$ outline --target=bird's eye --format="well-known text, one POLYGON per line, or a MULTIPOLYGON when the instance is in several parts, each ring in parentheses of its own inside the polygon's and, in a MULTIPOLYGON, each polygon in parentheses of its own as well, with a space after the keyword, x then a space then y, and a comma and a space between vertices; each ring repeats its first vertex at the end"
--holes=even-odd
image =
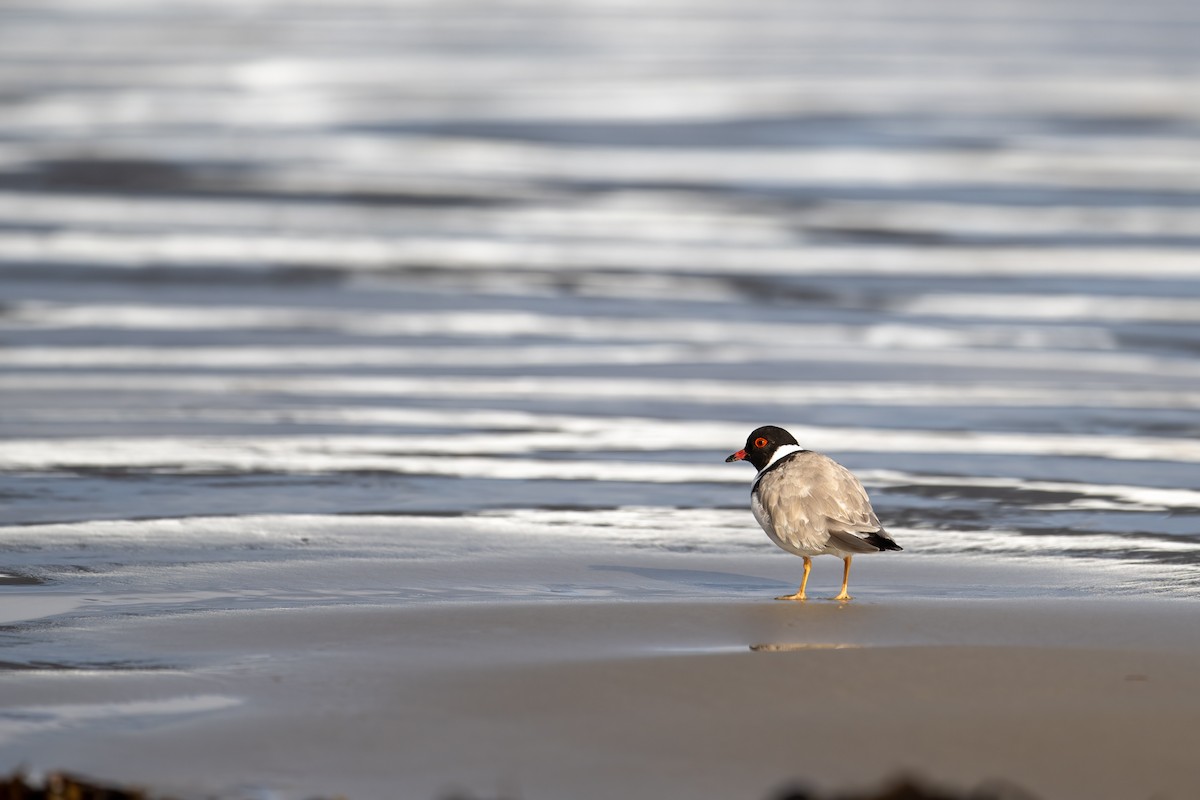
POLYGON ((756 448, 762 448, 767 446, 768 442, 766 438, 760 437, 755 440, 754 444, 756 448))

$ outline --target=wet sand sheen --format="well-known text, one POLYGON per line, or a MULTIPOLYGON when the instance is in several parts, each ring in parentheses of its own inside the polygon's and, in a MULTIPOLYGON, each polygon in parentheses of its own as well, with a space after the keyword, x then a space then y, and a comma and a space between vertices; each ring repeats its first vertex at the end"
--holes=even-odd
POLYGON ((868 787, 903 769, 963 788, 1003 777, 1046 799, 1123 800, 1133 797, 1189 797, 1199 784, 1190 737, 1200 705, 1200 643, 1190 606, 1175 600, 889 601, 885 603, 595 602, 324 608, 146 618, 105 631, 125 650, 151 645, 194 667, 135 676, 114 672, 70 677, 52 674, 24 674, 19 687, 0 684, 0 699, 18 715, 26 708, 54 716, 56 705, 70 704, 40 736, 62 759, 95 775, 182 790, 267 783, 291 796, 343 793, 354 798, 431 797, 457 786, 486 795, 501 786, 529 798, 684 797, 762 796, 797 779, 827 787, 868 787), (89 723, 104 722, 104 736, 80 736, 89 723), (1097 759, 1097 752, 1121 752, 1121 759, 1097 759))

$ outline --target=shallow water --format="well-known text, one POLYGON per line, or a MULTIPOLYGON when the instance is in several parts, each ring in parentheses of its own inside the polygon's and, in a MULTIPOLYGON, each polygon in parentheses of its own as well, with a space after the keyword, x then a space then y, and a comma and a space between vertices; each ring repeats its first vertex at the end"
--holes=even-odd
MULTIPOLYGON (((527 558, 580 537, 618 552, 740 554, 770 547, 746 511, 749 469, 721 462, 756 424, 779 423, 858 472, 907 554, 1070 560, 1124 592, 1200 596, 1200 325, 1200 9, 1181 3, 842 4, 794 3, 304 3, 58 3, 0 10, 0 524, 6 592, 87 592, 99 616, 107 606, 156 611, 438 597, 455 579, 406 588, 346 567, 336 588, 325 585, 321 562, 527 558)), ((490 600, 702 592, 761 595, 755 578, 659 587, 588 571, 565 581, 500 580, 477 595, 490 600)))

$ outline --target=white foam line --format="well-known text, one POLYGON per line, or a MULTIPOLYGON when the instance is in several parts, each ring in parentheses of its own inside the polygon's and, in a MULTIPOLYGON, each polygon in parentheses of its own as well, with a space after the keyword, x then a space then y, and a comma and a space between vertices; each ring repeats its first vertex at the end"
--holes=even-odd
MULTIPOLYGON (((192 545, 216 550, 245 543, 290 545, 305 536, 396 549, 406 546, 403 538, 396 538, 397 525, 437 533, 480 535, 514 544, 530 537, 561 538, 564 527, 570 527, 572 537, 587 537, 659 540, 667 533, 685 532, 689 541, 724 543, 748 530, 745 509, 684 509, 660 506, 627 506, 618 508, 575 510, 525 508, 494 510, 454 517, 413 515, 396 516, 299 514, 276 514, 174 518, 97 520, 84 522, 0 526, 0 536, 12 544, 99 542, 111 547, 135 547, 168 541, 181 549, 192 545)), ((1102 541, 1118 553, 1137 549, 1134 543, 1151 542, 1156 549, 1189 552, 1200 550, 1196 542, 1180 537, 1074 533, 1056 537, 1053 548, 1039 546, 1048 538, 1001 530, 959 531, 888 527, 915 550, 942 552, 992 546, 1012 550, 1067 550, 1092 547, 1102 541)))
MULTIPOLYGON (((236 408, 141 406, 123 404, 119 407, 65 408, 39 406, 19 408, 9 404, 0 409, 0 420, 10 421, 96 423, 116 423, 138 421, 150 423, 191 421, 206 422, 236 422, 248 424, 300 424, 349 426, 408 425, 441 428, 447 425, 447 413, 439 410, 390 406, 302 406, 236 408)), ((512 430, 533 430, 591 432, 621 424, 622 418, 548 414, 502 409, 459 409, 454 411, 454 427, 463 429, 512 430)), ((651 424, 653 420, 645 418, 629 418, 630 424, 651 424)))
MULTIPOLYGON (((1200 175, 1192 167, 1200 148, 1178 153, 1126 152, 1124 160, 1115 153, 1063 148, 986 151, 966 150, 894 150, 846 147, 812 148, 653 148, 545 145, 477 140, 420 139, 413 137, 401 143, 377 140, 374 146, 398 155, 402 149, 439 171, 485 176, 567 179, 580 181, 657 182, 702 186, 715 182, 820 185, 887 186, 943 186, 968 179, 975 185, 1189 190, 1200 188, 1200 175)), ((1146 83, 1144 87, 1160 93, 1166 85, 1146 83)))
MULTIPOLYGON (((377 5, 340 0, 323 4, 340 12, 344 21, 366 18, 381 25, 392 48, 363 48, 358 37, 328 42, 339 45, 333 53, 264 46, 260 39, 206 38, 205 58, 196 65, 185 59, 165 76, 186 85, 234 84, 262 90, 314 85, 328 87, 395 85, 386 78, 402 73, 426 80, 507 85, 509 81, 617 77, 633 80, 648 74, 677 74, 674 57, 703 55, 726 80, 790 66, 803 74, 820 65, 833 81, 844 75, 827 65, 896 64, 896 70, 871 69, 883 79, 915 60, 913 70, 931 78, 957 77, 966 68, 983 80, 1027 75, 1032 64, 1048 72, 1073 74, 1063 68, 1107 56, 1100 63, 1111 66, 1113 36, 1137 37, 1149 21, 1144 5, 1138 17, 1109 3, 1037 5, 1024 2, 962 10, 946 3, 907 3, 902 7, 856 5, 848 11, 806 2, 789 3, 785 13, 771 3, 660 2, 653 5, 619 2, 575 3, 569 20, 573 48, 471 48, 470 58, 454 57, 460 50, 431 51, 427 40, 445 24, 444 4, 427 2, 407 5, 429 19, 426 25, 403 24, 403 18, 379 14, 377 5), (1075 29, 1086 24, 1091 46, 1064 47, 1060 28, 1075 29), (561 74, 545 66, 566 61, 575 68, 561 74), (603 49, 606 59, 571 58, 603 49), (929 70, 929 65, 948 64, 961 68, 929 70), (423 43, 424 47, 399 46, 407 42, 423 43), (1011 69, 1015 54, 1022 69, 1011 69)), ((152 15, 129 14, 130 9, 158 8, 163 4, 129 0, 117 4, 125 16, 112 37, 79 38, 78 47, 64 48, 59 25, 87 29, 87 17, 61 13, 61 9, 105 7, 113 3, 58 0, 54 26, 29 25, 10 44, 21 55, 50 52, 85 76, 92 70, 125 78, 121 84, 154 85, 165 82, 156 69, 146 70, 143 59, 170 63, 182 58, 170 37, 152 35, 166 26, 152 15), (145 40, 144 50, 137 62, 129 63, 127 46, 145 40)), ((494 41, 496 24, 483 3, 454 6, 454 39, 494 41)), ((523 3, 506 11, 506 18, 558 32, 565 23, 538 10, 557 7, 556 3, 523 3)), ((279 17, 276 24, 302 26, 312 17, 292 20, 285 0, 255 0, 238 6, 279 17)), ((202 30, 219 26, 228 1, 203 5, 207 12, 188 20, 202 30)), ((1163 47, 1187 34, 1189 26, 1153 27, 1154 43, 1163 47)), ((1121 66, 1161 63, 1153 55, 1122 47, 1117 54, 1121 66)), ((1080 71, 1077 80, 1088 79, 1094 71, 1080 71)))
POLYGON ((630 343, 619 346, 596 345, 583 347, 567 345, 480 347, 424 346, 279 348, 250 346, 225 348, 197 347, 68 347, 16 347, 0 351, 0 366, 14 368, 165 368, 222 370, 232 373, 247 369, 306 368, 347 368, 367 366, 426 366, 433 362, 446 367, 494 367, 499 359, 508 366, 691 363, 756 363, 760 362, 866 364, 910 364, 976 368, 1009 368, 1023 371, 1082 372, 1191 376, 1200 374, 1196 365, 1143 355, 1045 350, 1032 353, 997 350, 903 350, 832 344, 817 350, 801 350, 775 342, 765 346, 723 345, 712 343, 630 343))
POLYGON ((1027 237, 1033 235, 1095 236, 1100 235, 1143 236, 1200 236, 1200 211, 1194 208, 1147 205, 1108 208, 1104 207, 1057 205, 1050 207, 1027 207, 976 203, 962 204, 906 199, 902 202, 875 200, 827 200, 817 207, 796 211, 796 219, 804 226, 853 230, 891 231, 901 235, 932 234, 1027 237))
POLYGON ((198 474, 217 472, 266 472, 286 474, 327 474, 343 472, 385 472, 399 475, 468 477, 495 480, 626 481, 648 483, 737 482, 739 476, 718 466, 676 464, 666 468, 651 462, 627 462, 572 460, 544 460, 497 457, 459 456, 439 459, 432 454, 396 455, 373 452, 370 447, 361 452, 327 452, 315 441, 307 447, 279 442, 182 441, 178 437, 147 440, 68 442, 60 440, 28 441, 26 447, 12 441, 0 444, 0 470, 42 470, 119 468, 198 474))
MULTIPOLYGON (((52 422, 76 424, 116 423, 207 422, 278 425, 411 426, 441 430, 450 426, 461 433, 488 434, 459 440, 450 447, 458 453, 485 452, 510 455, 517 448, 545 448, 564 452, 615 449, 635 452, 650 449, 733 449, 743 441, 747 424, 729 421, 679 421, 640 417, 599 417, 500 410, 455 409, 449 418, 446 412, 419 408, 385 407, 317 407, 194 409, 131 406, 118 409, 31 408, 0 413, 0 419, 9 422, 52 422), (515 440, 501 432, 523 434, 515 440)), ((789 423, 789 428, 801 436, 809 447, 832 452, 886 448, 887 432, 861 428, 859 435, 848 429, 806 428, 789 423)), ((383 437, 339 434, 346 441, 384 442, 383 437)), ((424 447, 419 438, 407 442, 405 446, 424 447)), ((880 480, 890 480, 891 473, 880 473, 880 480)), ((83 440, 108 441, 91 435, 83 440)), ((422 431, 417 437, 430 435, 422 431)))
MULTIPOLYGON (((905 350, 968 347, 1040 349, 1055 347, 1109 349, 1115 346, 1110 334, 1102 328, 988 325, 950 327, 907 322, 901 320, 862 324, 813 324, 728 320, 716 311, 710 317, 611 317, 508 311, 381 312, 358 309, 109 304, 105 305, 76 305, 29 301, 14 304, 0 315, 0 329, 36 329, 93 328, 127 330, 325 330, 361 336, 430 336, 462 338, 544 336, 573 340, 646 340, 655 344, 749 344, 778 351, 796 351, 793 342, 802 341, 819 356, 821 346, 862 346, 905 350)), ((1063 369, 1079 362, 1074 354, 1058 366, 1063 369)), ((1022 354, 1022 363, 1037 360, 1022 354)), ((1195 365, 1181 361, 1182 368, 1195 365)))
MULTIPOLYGON (((0 84, 73 90, 83 83, 96 92, 100 87, 128 92, 134 87, 193 92, 196 84, 215 85, 224 90, 276 95, 301 91, 343 92, 349 87, 358 91, 385 92, 396 89, 393 76, 402 74, 420 82, 426 94, 462 92, 464 86, 489 86, 499 95, 521 85, 554 86, 555 58, 543 57, 536 51, 499 55, 477 50, 470 59, 443 57, 421 52, 372 55, 345 53, 335 57, 231 57, 231 62, 181 63, 149 44, 154 34, 147 31, 141 59, 156 55, 155 69, 129 63, 116 43, 90 42, 86 61, 67 60, 59 42, 5 41, 9 62, 0 73, 0 84), (16 54, 43 58, 16 61, 16 54), (53 70, 44 62, 54 56, 53 70)), ((819 94, 820 86, 811 72, 818 63, 826 83, 867 90, 871 81, 881 84, 878 90, 906 88, 915 95, 919 77, 957 92, 959 85, 944 78, 946 74, 969 75, 977 82, 979 95, 1004 91, 1018 79, 989 66, 987 57, 967 64, 958 54, 928 49, 896 53, 897 42, 908 40, 916 48, 943 30, 932 18, 919 25, 879 25, 846 18, 837 24, 814 15, 788 35, 791 65, 773 71, 725 69, 710 50, 702 54, 711 65, 704 88, 719 88, 728 93, 774 91, 785 74, 799 90, 819 94), (825 33, 845 36, 849 28, 868 43, 872 52, 848 55, 829 50, 825 33)), ((642 45, 663 52, 666 47, 695 52, 711 41, 728 42, 730 25, 752 41, 742 47, 762 47, 769 30, 739 25, 735 17, 722 21, 719 34, 703 26, 704 22, 688 15, 669 21, 643 17, 630 19, 621 33, 622 44, 657 38, 642 45)), ((617 51, 607 51, 601 64, 575 60, 570 71, 570 85, 614 92, 643 83, 645 89, 683 87, 687 79, 663 65, 646 59, 622 59, 617 51)), ((1020 38, 1022 72, 1039 71, 1057 85, 1081 85, 1096 78, 1063 75, 1063 54, 1029 50, 1040 29, 1033 25, 1009 26, 997 19, 970 32, 985 45, 1020 38)), ((1124 86, 1130 91, 1152 76, 1166 79, 1153 58, 1124 55, 1119 76, 1114 74, 1111 62, 1098 55, 1077 53, 1072 60, 1115 80, 1133 78, 1124 86)), ((587 23, 593 35, 606 32, 608 16, 600 16, 587 23)), ((1027 92, 1010 99, 1009 113, 1027 98, 1027 92)), ((944 31, 961 43, 963 29, 944 31)), ((680 107, 665 103, 663 113, 680 107)))
MULTIPOLYGON (((924 486, 969 487, 1083 495, 1093 498, 1118 501, 1108 507, 1120 510, 1181 510, 1200 511, 1200 490, 1166 488, 1113 484, 1096 484, 1072 482, 1032 480, 1008 477, 945 476, 925 475, 897 471, 875 470, 863 470, 858 473, 864 482, 874 486, 924 486)), ((1072 500, 1065 506, 1072 509, 1091 508, 1090 501, 1072 500)))
MULTIPOLYGON (((641 426, 627 421, 589 432, 521 431, 439 435, 181 436, 12 439, 0 442, 0 469, 17 471, 117 467, 205 472, 219 470, 293 472, 328 472, 378 470, 411 474, 439 474, 507 479, 630 480, 672 483, 715 479, 722 482, 732 473, 694 463, 648 463, 639 461, 539 460, 516 457, 538 453, 637 452, 716 450, 732 451, 744 440, 745 424, 655 421, 641 426)), ((939 453, 1096 458, 1200 463, 1200 441, 1172 438, 840 428, 809 429, 793 425, 793 432, 806 448, 836 452, 939 453)))
MULTIPOLYGON (((1091 116, 1131 117, 1150 114, 1187 121, 1197 118, 1193 81, 1172 74, 1129 75, 1106 69, 1103 79, 1055 74, 997 76, 1003 69, 980 70, 948 70, 937 74, 838 75, 823 69, 818 76, 799 72, 742 77, 737 69, 682 76, 644 73, 634 79, 574 74, 570 80, 542 81, 536 89, 493 82, 468 87, 458 82, 436 82, 444 91, 394 97, 367 83, 359 95, 333 86, 293 85, 262 89, 251 86, 201 90, 191 87, 125 87, 117 104, 107 92, 63 91, 10 107, 5 128, 24 135, 50 130, 86 129, 93 138, 127 136, 130 128, 201 129, 217 124, 255 130, 284 131, 424 120, 494 120, 538 122, 717 120, 788 114, 930 113, 952 107, 960 114, 1091 116)), ((490 166, 492 175, 518 170, 549 176, 564 173, 572 176, 603 175, 602 166, 584 162, 605 159, 605 148, 578 148, 576 167, 513 157, 507 169, 499 156, 485 163, 457 163, 460 170, 490 166)), ((913 160, 914 168, 894 167, 872 176, 864 163, 856 172, 870 182, 887 181, 898 171, 923 183, 952 173, 955 180, 966 173, 925 155, 897 154, 896 161, 913 160)), ((685 172, 686 159, 666 149, 646 152, 647 163, 615 170, 622 179, 631 168, 649 169, 649 175, 698 180, 685 172), (653 156, 668 156, 654 169, 653 156)), ((1077 178, 1092 165, 1079 158, 1066 158, 1061 166, 1048 159, 1038 161, 1050 178, 1077 178)), ((373 164, 377 170, 416 169, 424 163, 445 168, 422 152, 407 161, 395 153, 373 164)), ((969 155, 1003 175, 1027 167, 1024 159, 1008 164, 986 152, 969 155)), ((738 163, 748 176, 769 178, 769 159, 738 163)), ((1137 148, 1125 151, 1132 165, 1143 166, 1137 148)), ((1137 169, 1113 177, 1138 184, 1137 169)), ((1170 183, 1186 183, 1187 164, 1174 164, 1181 177, 1170 183)), ((802 176, 781 157, 783 176, 802 176)), ((322 146, 305 143, 310 159, 323 153, 322 146)), ((237 147, 217 140, 208 145, 217 152, 237 147)), ((139 149, 136 142, 130 150, 151 156, 165 147, 139 149)), ((330 146, 331 158, 344 160, 343 148, 330 146)), ((543 64, 550 74, 566 61, 543 64)), ((294 156, 283 136, 281 151, 294 156)), ((1035 169, 1020 173, 1036 180, 1035 169)))
MULTIPOLYGON (((461 537, 483 537, 492 545, 513 553, 531 544, 543 552, 562 540, 563 531, 569 528, 572 541, 652 541, 673 540, 722 546, 751 537, 745 510, 629 506, 617 508, 579 510, 503 509, 456 517, 405 515, 401 520, 394 516, 295 514, 119 520, 0 526, 0 536, 16 546, 87 543, 91 547, 140 548, 165 545, 182 551, 194 548, 213 550, 252 542, 259 547, 276 543, 286 547, 303 537, 387 553, 402 550, 417 537, 454 543, 440 551, 435 545, 422 550, 422 558, 462 560, 461 537), (397 526, 402 524, 409 536, 396 537, 397 526)), ((1061 557, 1065 554, 1105 552, 1129 560, 1137 560, 1140 552, 1149 549, 1194 555, 1200 548, 1192 539, 1134 534, 1041 534, 1034 536, 1006 530, 933 530, 889 526, 889 530, 914 554, 974 553, 1061 557)), ((1185 568, 1193 575, 1195 566, 1185 568)))
MULTIPOLYGON (((594 451, 609 448, 634 451, 641 449, 735 449, 746 424, 732 421, 679 421, 642 417, 605 417, 539 413, 502 409, 455 409, 452 426, 461 432, 486 435, 456 440, 450 450, 462 453, 488 451, 505 456, 520 447, 594 451), (522 434, 518 441, 502 433, 507 430, 522 434)), ((216 409, 210 408, 183 409, 148 406, 117 409, 23 409, 17 413, 0 411, 0 419, 35 422, 104 423, 203 421, 248 424, 377 425, 417 426, 441 429, 449 424, 445 411, 417 408, 356 406, 216 409)), ((1090 494, 1121 498, 1123 502, 1155 506, 1200 508, 1200 491, 1038 481, 1007 477, 936 476, 884 470, 860 470, 859 475, 871 485, 969 486, 1090 494)), ((874 429, 807 428, 789 425, 811 448, 833 452, 880 448, 890 434, 874 429)), ((1152 447, 1166 440, 1124 436, 1136 445, 1148 441, 1152 447)), ((345 442, 364 441, 383 443, 383 438, 348 437, 345 442)), ((420 446, 425 434, 406 440, 405 447, 420 446)), ((1042 439, 1039 434, 1019 434, 1024 439, 1042 439)), ((928 441, 927 432, 917 431, 912 435, 928 441)), ((1076 441, 1090 441, 1090 437, 1071 437, 1076 441)), ((1049 450, 1061 445, 1051 441, 1049 450)), ((995 438, 1010 434, 991 434, 995 438)))
POLYGON ((148 234, 69 231, 39 233, 0 231, 0 260, 92 267, 102 266, 135 269, 203 266, 237 269, 277 266, 330 269, 391 271, 407 267, 480 270, 506 268, 566 272, 604 270, 623 272, 653 270, 724 274, 956 276, 1194 278, 1195 256, 1177 248, 1147 246, 1115 249, 1098 247, 938 248, 914 247, 823 246, 800 242, 791 247, 699 246, 683 242, 656 242, 520 240, 461 236, 440 238, 431 236, 392 237, 215 233, 148 234))
POLYGON ((157 228, 173 233, 185 230, 284 232, 325 232, 331 235, 364 234, 412 235, 445 234, 580 239, 617 238, 630 240, 712 242, 749 245, 786 244, 796 239, 791 226, 782 220, 691 195, 663 195, 577 200, 570 204, 489 208, 462 208, 390 207, 379 209, 335 202, 167 199, 146 200, 124 195, 93 195, 85 196, 0 192, 0 217, 11 223, 65 227, 100 227, 111 233, 125 228, 143 235, 157 228))
MULTIPOLYGON (((972 531, 889 528, 890 532, 910 550, 926 553, 957 553, 964 552, 982 555, 1006 554, 1027 556, 1078 557, 1073 555, 1104 553, 1119 557, 1121 561, 1146 563, 1140 555, 1146 550, 1164 551, 1182 554, 1200 555, 1200 545, 1187 539, 1122 533, 1074 533, 1060 534, 1042 533, 1031 535, 1009 530, 992 530, 972 531)), ((1182 574, 1196 576, 1198 571, 1194 563, 1177 566, 1182 574)))
MULTIPOLYGON (((624 507, 583 511, 532 509, 504 509, 452 517, 412 515, 396 516, 300 514, 275 514, 144 519, 91 520, 84 522, 0 526, 0 535, 8 543, 42 546, 47 542, 104 544, 109 547, 122 548, 168 543, 180 549, 198 546, 204 549, 221 549, 246 543, 266 546, 273 542, 289 546, 306 536, 395 551, 410 549, 413 538, 424 532, 453 535, 452 542, 461 534, 486 536, 489 541, 513 546, 531 537, 561 537, 564 524, 575 526, 579 535, 612 539, 659 538, 664 530, 686 530, 690 538, 718 542, 728 538, 728 529, 746 530, 746 511, 657 507, 624 507), (409 537, 397 537, 398 525, 413 533, 409 537)), ((451 544, 456 560, 462 553, 451 544)))
MULTIPOLYGON (((504 454, 514 443, 495 431, 512 430, 550 435, 534 441, 534 445, 594 450, 601 447, 613 430, 625 432, 624 441, 610 444, 625 449, 653 447, 683 450, 683 438, 703 449, 725 442, 732 451, 745 424, 734 422, 679 422, 643 417, 603 417, 544 414, 520 411, 459 409, 454 412, 454 426, 460 430, 486 430, 494 433, 462 443, 460 449, 490 449, 504 454), (702 426, 705 430, 703 442, 691 442, 702 426)), ((158 406, 123 410, 99 409, 89 412, 85 409, 53 410, 38 414, 35 408, 22 417, 33 420, 104 422, 201 420, 273 423, 381 425, 416 425, 440 428, 447 424, 445 412, 413 408, 377 407, 301 407, 276 410, 256 409, 165 409, 158 406)), ((1080 494, 1119 499, 1124 509, 1130 504, 1146 508, 1200 508, 1200 491, 1193 490, 1070 482, 1034 481, 1010 477, 939 476, 888 470, 860 470, 858 474, 867 484, 889 486, 906 485, 993 488, 1080 494)), ((874 429, 851 437, 847 431, 792 426, 811 447, 831 451, 853 451, 855 442, 868 448, 881 438, 874 429)))
POLYGON ((1094 236, 1098 233, 1139 237, 1200 235, 1200 213, 1191 208, 1148 206, 1108 208, 1058 206, 1051 208, 1028 208, 997 205, 872 201, 831 201, 793 212, 791 226, 764 214, 756 214, 693 195, 640 193, 635 197, 577 200, 571 205, 506 208, 368 208, 328 202, 168 199, 143 200, 125 195, 92 195, 85 197, 0 191, 0 217, 14 224, 66 226, 146 235, 157 227, 164 233, 229 229, 262 234, 287 231, 326 232, 331 235, 406 235, 451 234, 479 238, 481 234, 528 239, 614 239, 668 242, 715 242, 721 245, 778 246, 796 242, 796 227, 890 230, 903 235, 918 233, 1006 236, 1053 235, 1094 236))
MULTIPOLYGON (((552 377, 491 378, 422 376, 414 377, 287 376, 257 377, 105 373, 51 374, 29 373, 0 373, 0 391, 12 394, 87 391, 91 392, 168 393, 366 397, 451 398, 478 401, 536 397, 580 401, 613 400, 665 401, 698 405, 745 404, 749 398, 757 405, 774 404, 793 408, 816 404, 852 404, 874 406, 1143 408, 1200 409, 1200 391, 1185 389, 1128 389, 1039 387, 1013 384, 952 384, 751 382, 688 380, 556 378, 552 377)), ((17 401, 10 397, 8 407, 15 407, 17 401)))
POLYGON ((1055 320, 1149 321, 1183 323, 1200 322, 1200 300, 1188 298, 1130 297, 1108 297, 1079 295, 987 294, 959 294, 931 294, 892 303, 891 307, 904 313, 948 317, 1055 320))
MULTIPOLYGON (((495 366, 498 352, 492 348, 470 347, 244 347, 97 347, 91 348, 23 347, 0 350, 0 367, 122 367, 173 367, 235 370, 268 368, 380 366, 426 367, 433 363, 443 366, 495 366)), ((507 366, 688 363, 702 357, 705 362, 734 362, 744 360, 753 352, 750 348, 642 343, 627 343, 619 346, 582 346, 558 345, 536 346, 504 346, 502 361, 507 366)))
MULTIPOLYGON (((699 147, 673 148, 536 143, 453 136, 342 134, 325 132, 303 136, 235 137, 225 140, 184 135, 123 137, 121 144, 144 158, 159 154, 174 162, 202 151, 214 159, 247 160, 278 172, 323 170, 350 175, 369 167, 382 176, 465 175, 479 181, 503 179, 537 183, 545 180, 631 184, 648 183, 691 186, 763 184, 938 187, 969 181, 973 186, 1129 189, 1190 191, 1200 188, 1200 175, 1192 168, 1200 147, 1178 136, 1172 149, 1128 149, 1067 148, 1050 140, 1023 142, 1021 149, 890 149, 874 147, 699 147)), ((201 114, 219 115, 223 108, 266 124, 290 124, 284 117, 266 118, 272 109, 255 109, 252 97, 223 96, 197 107, 169 102, 149 110, 155 123, 193 119, 213 124, 201 114)), ((361 116, 351 105, 310 89, 295 90, 296 97, 326 102, 310 108, 285 109, 297 115, 290 125, 361 116)), ((18 141, 0 141, 0 162, 16 163, 63 156, 54 140, 18 141)), ((694 98, 714 108, 739 102, 736 97, 721 97, 712 79, 679 81, 679 88, 695 90, 694 98)), ((1158 77, 1139 86, 1165 100, 1190 83, 1158 77)), ((797 93, 797 78, 769 80, 771 91, 797 93)), ((639 87, 643 93, 629 92, 630 84, 615 88, 619 98, 645 102, 649 87, 639 87)), ((814 94, 830 94, 835 82, 827 75, 812 79, 814 94)), ((1169 111, 1174 118, 1196 118, 1200 111, 1178 104, 1169 111)), ((501 111, 518 112, 532 98, 518 94, 501 111)), ((959 87, 979 94, 979 85, 965 78, 959 87)), ((660 107, 675 88, 664 84, 664 94, 655 100, 660 107)), ((1010 97, 1030 89, 1030 83, 1020 80, 1010 97)), ((30 118, 16 113, 8 115, 15 126, 30 118)), ((88 102, 81 97, 72 110, 87 111, 88 102)), ((772 110, 797 107, 793 98, 772 110)), ((574 100, 564 95, 563 110, 574 100)), ((371 115, 369 103, 358 107, 371 115)), ((591 97, 579 100, 595 105, 591 97)), ((1113 103, 1105 109, 1116 114, 1113 103)))

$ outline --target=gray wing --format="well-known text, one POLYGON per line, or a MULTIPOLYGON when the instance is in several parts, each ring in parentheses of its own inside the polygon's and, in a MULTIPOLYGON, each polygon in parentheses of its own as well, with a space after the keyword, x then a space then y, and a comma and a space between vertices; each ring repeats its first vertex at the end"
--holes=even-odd
POLYGON ((872 508, 866 492, 856 477, 841 465, 824 455, 808 451, 792 456, 787 470, 768 470, 757 483, 762 515, 774 530, 774 536, 805 550, 821 549, 826 543, 844 551, 862 553, 875 552, 881 549, 869 540, 871 534, 886 536, 872 508))
POLYGON ((880 549, 867 540, 869 535, 881 533, 883 529, 862 484, 851 472, 833 459, 821 455, 828 466, 827 474, 831 492, 825 496, 827 501, 822 510, 828 526, 830 539, 836 540, 840 548, 856 553, 874 553, 880 549))

